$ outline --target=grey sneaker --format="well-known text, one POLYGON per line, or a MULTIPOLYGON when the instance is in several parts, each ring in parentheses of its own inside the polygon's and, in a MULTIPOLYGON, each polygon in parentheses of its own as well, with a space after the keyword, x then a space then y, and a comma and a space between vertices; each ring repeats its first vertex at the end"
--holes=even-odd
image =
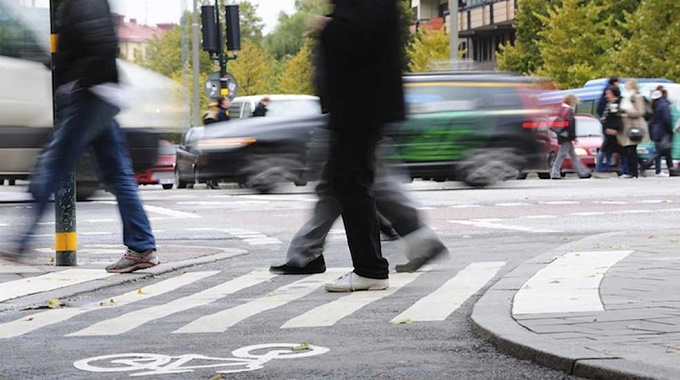
POLYGON ((325 284, 325 290, 329 292, 343 292, 366 291, 386 290, 389 286, 389 279, 376 279, 360 276, 353 272, 351 272, 325 284))
POLYGON ((126 252, 119 261, 106 267, 106 271, 110 273, 129 273, 138 270, 151 268, 161 263, 155 250, 148 250, 144 252, 138 252, 128 248, 126 252))

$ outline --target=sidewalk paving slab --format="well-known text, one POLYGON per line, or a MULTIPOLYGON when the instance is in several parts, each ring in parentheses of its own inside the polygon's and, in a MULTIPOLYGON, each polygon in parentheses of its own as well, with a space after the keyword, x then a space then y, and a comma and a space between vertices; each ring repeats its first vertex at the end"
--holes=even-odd
POLYGON ((678 238, 680 231, 608 233, 569 243, 533 258, 513 270, 491 287, 474 306, 472 316, 473 327, 478 334, 497 345, 501 350, 514 356, 564 371, 565 373, 591 379, 680 379, 680 282, 680 259, 678 238), (536 273, 568 253, 613 250, 634 251, 606 270, 598 289, 604 310, 513 315, 513 301, 515 296, 536 273))

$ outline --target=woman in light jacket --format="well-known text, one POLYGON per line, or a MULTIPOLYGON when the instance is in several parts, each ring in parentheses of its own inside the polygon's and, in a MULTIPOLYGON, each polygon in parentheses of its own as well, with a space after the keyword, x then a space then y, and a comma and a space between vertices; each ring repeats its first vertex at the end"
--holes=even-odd
POLYGON ((628 172, 623 178, 638 178, 638 166, 637 145, 649 141, 649 133, 646 121, 644 117, 646 112, 646 103, 642 95, 639 94, 639 90, 637 82, 633 79, 627 79, 626 85, 621 104, 623 127, 616 136, 619 143, 623 148, 622 154, 627 157, 628 165, 628 172), (642 133, 642 138, 635 140, 630 138, 630 133, 633 128, 639 128, 642 133))

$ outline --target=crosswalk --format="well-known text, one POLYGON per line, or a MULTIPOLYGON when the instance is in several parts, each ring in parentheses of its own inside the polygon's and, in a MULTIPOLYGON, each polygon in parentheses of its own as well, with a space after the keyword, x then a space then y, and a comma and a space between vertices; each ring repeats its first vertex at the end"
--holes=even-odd
MULTIPOLYGON (((276 309, 294 309, 297 315, 281 325, 280 329, 296 329, 318 327, 331 327, 369 305, 377 305, 427 275, 436 280, 421 282, 410 291, 418 291, 418 299, 404 310, 385 312, 384 324, 419 323, 443 321, 495 278, 506 264, 505 262, 473 262, 449 277, 449 270, 437 270, 437 266, 427 267, 417 273, 391 273, 390 287, 384 291, 345 293, 325 293, 322 289, 324 283, 348 272, 352 268, 329 268, 325 273, 303 276, 281 276, 286 283, 283 287, 275 285, 279 276, 262 269, 257 269, 217 284, 223 271, 203 271, 180 273, 134 290, 104 298, 98 301, 41 311, 10 320, 0 315, 0 340, 23 336, 88 313, 93 315, 79 320, 88 320, 87 325, 78 325, 77 329, 66 333, 64 337, 89 337, 116 336, 128 333, 145 325, 153 324, 153 328, 163 328, 163 323, 154 323, 180 313, 198 312, 200 316, 177 329, 164 333, 181 334, 221 333, 257 315, 276 309), (313 295, 317 301, 321 293, 323 304, 306 309, 304 299, 313 295), (213 285, 188 295, 181 289, 191 285, 194 290, 207 282, 213 285), (238 293, 253 288, 260 294, 243 300, 238 293), (159 304, 153 299, 162 295, 172 300, 159 304), (214 313, 217 305, 228 305, 214 313), (111 309, 121 310, 112 317, 111 309)), ((59 288, 54 273, 33 277, 34 282, 41 284, 42 291, 59 288)), ((85 278, 102 278, 101 270, 80 270, 74 283, 83 283, 85 278)), ((18 284, 0 284, 0 294, 6 294, 18 284)), ((73 270, 60 271, 62 280, 73 270)))

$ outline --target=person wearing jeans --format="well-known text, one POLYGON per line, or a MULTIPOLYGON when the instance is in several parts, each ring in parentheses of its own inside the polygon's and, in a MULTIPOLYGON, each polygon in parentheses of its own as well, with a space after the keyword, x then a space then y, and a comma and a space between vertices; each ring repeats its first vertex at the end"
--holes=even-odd
POLYGON ((578 103, 578 98, 572 94, 568 94, 564 99, 559 116, 556 120, 564 121, 564 125, 558 125, 556 131, 560 148, 551 171, 551 179, 562 179, 561 174, 561 167, 567 155, 571 156, 572 163, 580 178, 590 178, 590 171, 584 166, 575 151, 573 143, 576 139, 576 134, 574 108, 578 103))
POLYGON ((26 251, 32 235, 45 211, 51 197, 69 176, 77 161, 88 149, 92 149, 101 179, 112 191, 116 198, 123 225, 123 241, 127 249, 120 261, 106 267, 107 272, 119 273, 148 268, 159 264, 154 238, 148 218, 141 203, 124 134, 114 119, 123 105, 123 95, 120 87, 116 61, 118 46, 113 20, 107 0, 67 0, 59 10, 58 24, 59 40, 54 72, 56 87, 55 100, 57 109, 55 134, 39 158, 30 183, 29 190, 36 203, 32 220, 19 243, 18 252, 3 252, 5 257, 12 254, 17 260, 26 251))

